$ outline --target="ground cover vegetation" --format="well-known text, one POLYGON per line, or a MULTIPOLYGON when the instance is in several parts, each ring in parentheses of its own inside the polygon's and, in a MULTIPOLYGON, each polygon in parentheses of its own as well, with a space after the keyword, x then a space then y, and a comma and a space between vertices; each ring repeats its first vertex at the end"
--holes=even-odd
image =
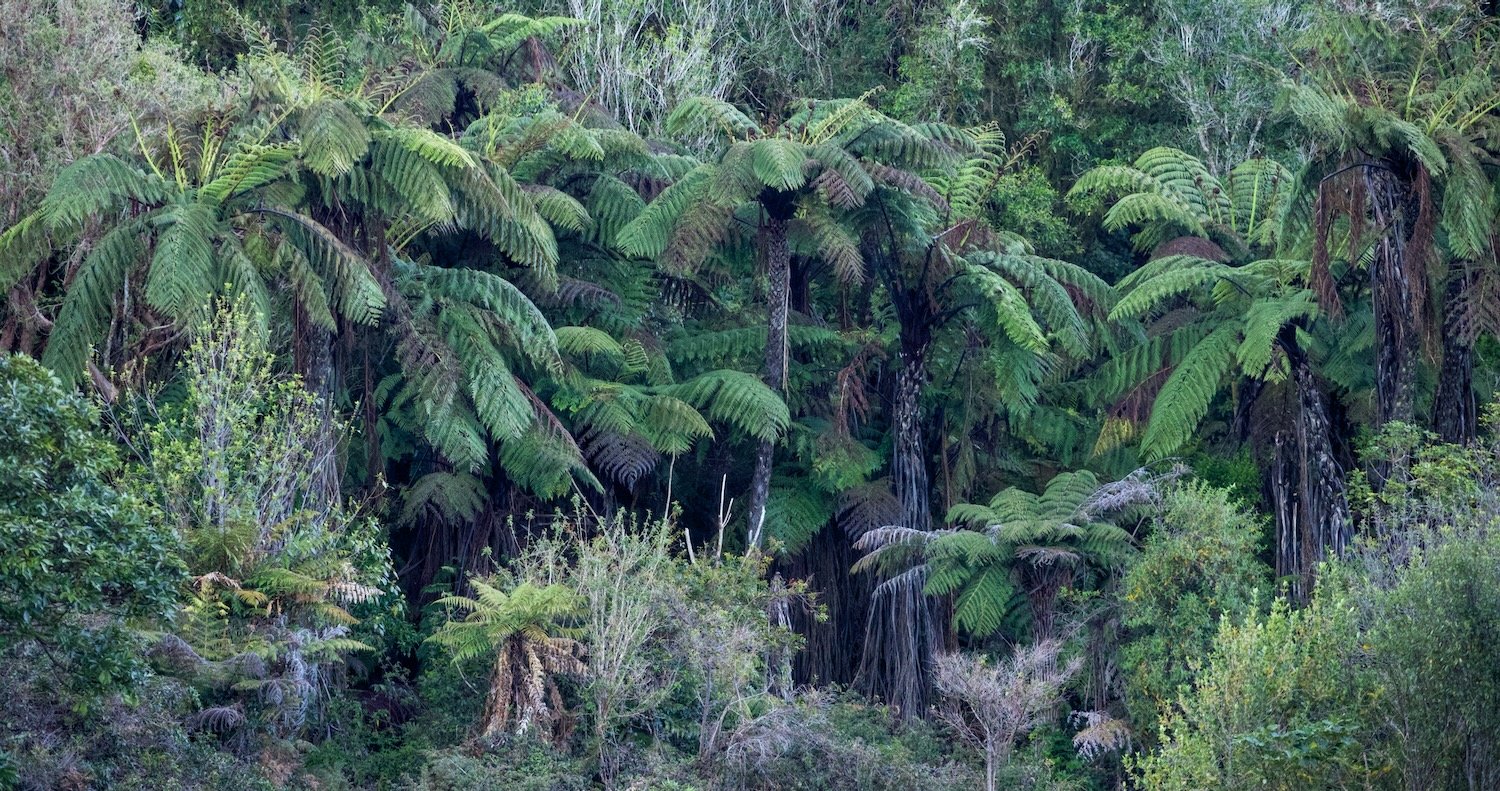
POLYGON ((1500 787, 1500 396, 1500 87, 1495 6, 1458 0, 1073 0, 680 0, 523 0, 514 4, 252 0, 0 0, 0 572, 0 788, 41 789, 1490 789, 1500 787))

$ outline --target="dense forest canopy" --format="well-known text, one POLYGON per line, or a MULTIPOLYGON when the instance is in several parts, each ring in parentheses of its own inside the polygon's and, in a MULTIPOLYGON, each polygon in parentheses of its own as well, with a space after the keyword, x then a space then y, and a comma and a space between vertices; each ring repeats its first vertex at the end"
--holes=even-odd
POLYGON ((1500 27, 1491 4, 1453 0, 746 0, 525 0, 513 4, 257 0, 0 0, 0 560, 0 789, 1500 789, 1500 180, 1500 27))

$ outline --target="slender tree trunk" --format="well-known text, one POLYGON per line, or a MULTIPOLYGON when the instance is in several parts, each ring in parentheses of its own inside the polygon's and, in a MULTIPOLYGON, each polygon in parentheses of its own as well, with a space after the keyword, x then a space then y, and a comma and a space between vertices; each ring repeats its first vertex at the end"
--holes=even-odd
MULTIPOLYGON (((759 244, 768 276, 768 308, 767 337, 763 375, 766 383, 780 394, 785 394, 787 365, 787 329, 789 310, 790 250, 787 235, 788 219, 773 216, 763 226, 759 234, 759 244)), ((762 440, 758 446, 748 509, 748 547, 757 550, 763 541, 765 516, 774 459, 775 441, 762 440)))
POLYGON ((1474 278, 1466 272, 1451 281, 1447 289, 1442 339, 1442 365, 1435 406, 1435 429, 1445 442, 1468 443, 1477 437, 1477 403, 1472 385, 1473 373, 1473 344, 1459 325, 1457 303, 1465 291, 1474 285, 1474 278))
POLYGON ((893 412, 894 448, 892 471, 895 494, 902 508, 903 526, 923 531, 931 529, 930 483, 926 462, 926 451, 920 413, 920 399, 926 377, 926 343, 918 342, 911 348, 903 348, 900 354, 901 367, 897 374, 893 412))
MULTIPOLYGON (((298 347, 297 363, 307 389, 318 398, 321 421, 318 437, 308 440, 318 442, 321 447, 333 448, 336 444, 333 421, 333 407, 335 392, 335 370, 333 350, 334 336, 331 332, 306 318, 299 309, 299 324, 302 334, 298 347)), ((323 497, 322 502, 331 506, 341 498, 341 486, 339 466, 335 457, 331 457, 314 471, 314 485, 323 497)))
POLYGON ((1407 190, 1399 177, 1384 166, 1365 167, 1366 188, 1375 226, 1384 231, 1376 245, 1370 269, 1376 328, 1376 353, 1377 427, 1392 421, 1411 422, 1413 418, 1417 347, 1414 290, 1419 284, 1411 282, 1409 263, 1407 259, 1407 240, 1410 231, 1406 206, 1407 190))

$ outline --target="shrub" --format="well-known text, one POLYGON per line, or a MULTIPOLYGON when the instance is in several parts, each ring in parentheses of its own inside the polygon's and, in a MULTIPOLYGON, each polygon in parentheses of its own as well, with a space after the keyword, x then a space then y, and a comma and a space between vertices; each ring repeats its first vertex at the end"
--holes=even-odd
POLYGON ((1263 522, 1232 500, 1226 490, 1192 482, 1170 490, 1140 554, 1125 575, 1120 593, 1126 637, 1120 653, 1125 686, 1125 702, 1139 738, 1150 744, 1160 718, 1174 705, 1179 690, 1193 678, 1190 663, 1207 655, 1224 616, 1238 622, 1257 609, 1256 598, 1268 590, 1270 581, 1267 567, 1256 559, 1263 522))
POLYGON ((57 378, 32 359, 18 355, 0 358, 0 503, 0 650, 8 650, 21 641, 35 641, 75 679, 96 690, 110 690, 138 676, 141 668, 128 647, 127 619, 165 617, 172 609, 181 572, 176 543, 171 532, 152 525, 141 502, 112 482, 120 470, 119 454, 99 429, 98 411, 83 395, 65 390, 57 378))

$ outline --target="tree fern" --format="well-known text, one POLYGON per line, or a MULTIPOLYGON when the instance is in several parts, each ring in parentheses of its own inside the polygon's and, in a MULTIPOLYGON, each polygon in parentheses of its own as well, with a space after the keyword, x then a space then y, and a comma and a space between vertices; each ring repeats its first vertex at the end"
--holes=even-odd
POLYGON ((775 440, 785 433, 791 422, 786 405, 774 391, 753 375, 735 371, 718 370, 706 373, 682 383, 664 388, 667 394, 674 396, 704 412, 711 420, 729 425, 749 436, 764 440, 775 440))
POLYGON ((1214 397, 1219 391, 1227 374, 1233 369, 1240 340, 1238 323, 1225 323, 1215 328, 1190 350, 1163 385, 1152 407, 1150 420, 1141 441, 1142 451, 1150 458, 1161 458, 1174 452, 1191 438, 1196 427, 1207 413, 1214 397))

